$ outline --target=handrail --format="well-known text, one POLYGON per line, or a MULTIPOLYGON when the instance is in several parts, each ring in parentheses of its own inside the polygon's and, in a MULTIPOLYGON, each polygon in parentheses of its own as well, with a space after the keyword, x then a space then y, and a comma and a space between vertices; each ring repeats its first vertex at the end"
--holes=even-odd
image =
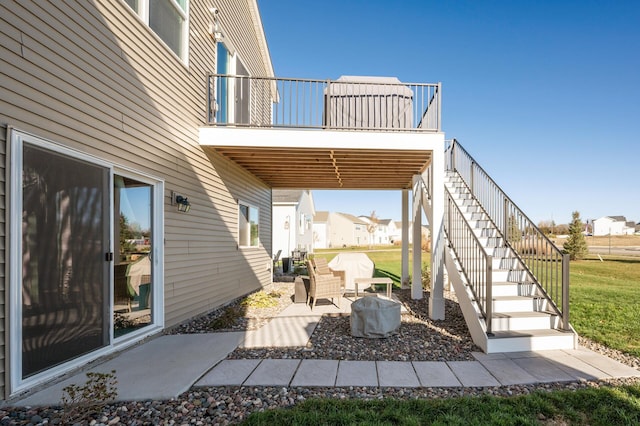
POLYGON ((356 130, 418 132, 438 132, 441 128, 441 84, 405 83, 362 77, 334 80, 297 79, 209 73, 207 80, 207 124, 214 126, 356 130))
POLYGON ((456 171, 505 238, 505 242, 522 262, 528 273, 548 302, 551 308, 562 318, 562 330, 569 330, 569 255, 563 253, 522 211, 504 192, 455 139, 447 149, 448 153, 445 157, 447 170, 456 171))
POLYGON ((487 336, 492 334, 493 301, 492 290, 492 269, 493 257, 486 252, 483 245, 465 218, 462 211, 453 198, 448 188, 445 187, 446 198, 445 207, 445 219, 447 224, 445 231, 451 248, 456 256, 462 272, 477 303, 481 314, 485 320, 487 336))

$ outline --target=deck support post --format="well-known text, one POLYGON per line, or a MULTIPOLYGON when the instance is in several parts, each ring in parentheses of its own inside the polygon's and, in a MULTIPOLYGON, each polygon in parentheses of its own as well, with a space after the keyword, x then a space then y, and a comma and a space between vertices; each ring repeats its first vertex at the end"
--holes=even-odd
POLYGON ((403 289, 409 289, 409 214, 409 189, 402 189, 402 232, 401 236, 402 250, 401 260, 402 264, 401 268, 401 285, 403 289))
POLYGON ((427 215, 430 219, 431 265, 431 287, 429 303, 429 308, 430 318, 436 320, 445 320, 445 303, 443 295, 444 285, 445 258, 444 253, 445 242, 444 233, 444 182, 445 176, 444 145, 441 149, 435 149, 432 153, 432 160, 430 177, 431 201, 431 212, 427 215))
POLYGON ((422 238, 422 199, 424 191, 422 184, 420 174, 413 177, 413 192, 412 215, 412 224, 413 228, 412 237, 412 280, 411 291, 412 299, 417 300, 422 299, 423 295, 422 278, 422 252, 421 248, 422 238))

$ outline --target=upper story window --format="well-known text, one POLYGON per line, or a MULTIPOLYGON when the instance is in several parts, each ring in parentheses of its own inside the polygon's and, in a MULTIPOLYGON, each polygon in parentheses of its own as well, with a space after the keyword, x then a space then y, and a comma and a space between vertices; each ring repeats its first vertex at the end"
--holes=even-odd
POLYGON ((239 202, 239 247, 259 247, 259 210, 258 208, 242 202, 239 202))
POLYGON ((124 0, 173 52, 183 60, 186 60, 188 41, 188 0, 124 0))

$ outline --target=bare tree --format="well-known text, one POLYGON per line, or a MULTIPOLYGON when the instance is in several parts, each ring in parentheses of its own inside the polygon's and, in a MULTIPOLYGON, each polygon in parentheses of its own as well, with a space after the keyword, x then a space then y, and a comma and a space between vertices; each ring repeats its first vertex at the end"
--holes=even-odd
POLYGON ((367 231, 369 234, 369 249, 373 249, 373 243, 375 243, 375 233, 377 229, 378 225, 378 218, 377 218, 375 210, 371 212, 370 217, 370 221, 368 225, 367 226, 367 231))

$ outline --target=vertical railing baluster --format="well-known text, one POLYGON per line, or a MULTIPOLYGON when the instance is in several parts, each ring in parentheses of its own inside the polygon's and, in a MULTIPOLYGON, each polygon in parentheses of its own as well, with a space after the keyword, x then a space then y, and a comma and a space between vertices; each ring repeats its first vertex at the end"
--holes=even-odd
POLYGON ((486 316, 487 336, 493 336, 492 329, 493 302, 492 293, 492 271, 493 267, 492 262, 493 260, 493 256, 487 254, 486 261, 486 291, 487 295, 486 312, 486 316))

